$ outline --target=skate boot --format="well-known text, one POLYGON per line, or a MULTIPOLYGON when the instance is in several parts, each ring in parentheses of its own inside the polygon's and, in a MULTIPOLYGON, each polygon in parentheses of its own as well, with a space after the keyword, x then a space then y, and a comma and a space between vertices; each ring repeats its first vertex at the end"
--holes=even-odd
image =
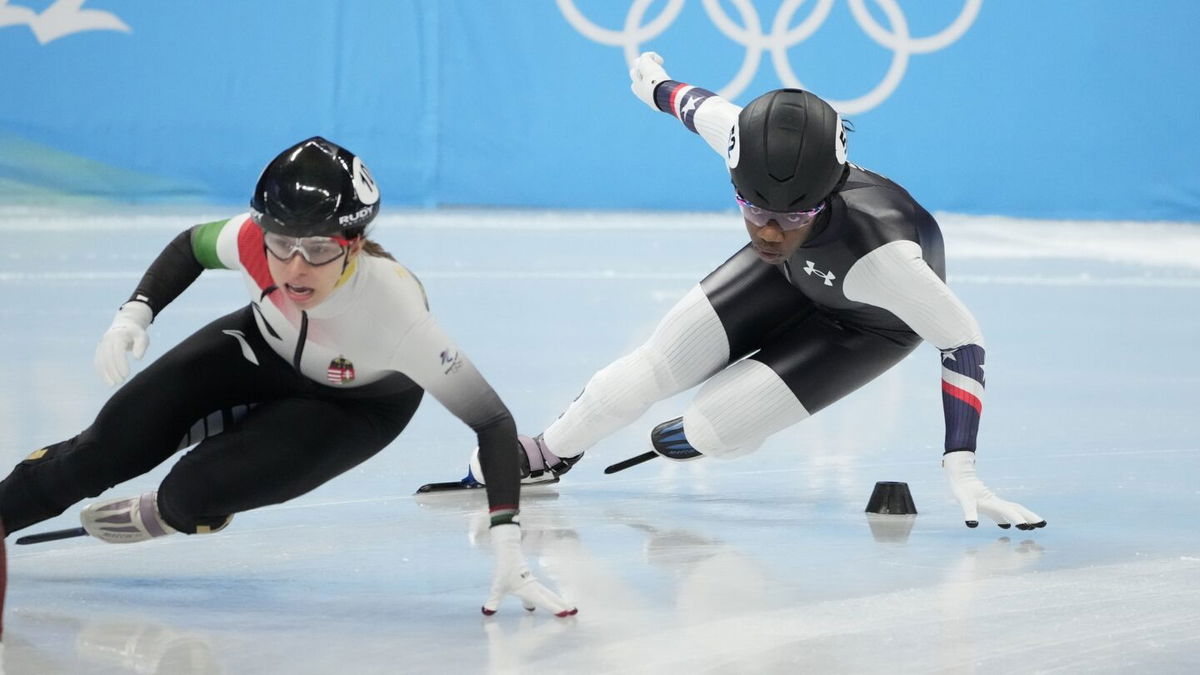
POLYGON ((524 452, 521 460, 522 484, 531 484, 551 482, 557 482, 559 476, 569 471, 572 466, 582 458, 582 453, 574 457, 564 458, 559 457, 548 449, 540 433, 536 438, 518 434, 518 440, 524 452))
POLYGON ((685 435, 683 427, 683 418, 679 417, 659 424, 651 431, 651 441, 654 452, 669 459, 677 461, 688 461, 703 457, 702 453, 692 447, 685 435))
POLYGON ((162 520, 157 504, 157 492, 149 492, 136 497, 112 499, 91 504, 83 509, 80 516, 83 527, 89 534, 110 543, 137 543, 177 532, 162 520))
MULTIPOLYGON (((567 458, 561 458, 555 455, 546 448, 541 436, 533 437, 518 435, 519 446, 521 450, 518 454, 522 486, 551 484, 558 482, 559 476, 566 473, 583 455, 567 458)), ((479 458, 478 448, 476 448, 470 459, 467 476, 463 480, 464 484, 469 483, 479 486, 486 484, 479 458)))

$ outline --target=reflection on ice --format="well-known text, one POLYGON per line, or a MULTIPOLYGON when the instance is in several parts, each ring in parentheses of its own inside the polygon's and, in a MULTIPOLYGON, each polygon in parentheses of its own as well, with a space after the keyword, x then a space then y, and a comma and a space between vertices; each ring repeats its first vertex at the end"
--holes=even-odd
POLYGON ((913 515, 881 514, 867 513, 866 518, 872 535, 877 543, 906 543, 911 532, 917 516, 913 515))
POLYGON ((136 673, 140 675, 211 675, 223 671, 211 640, 201 632, 178 630, 170 626, 133 617, 112 616, 90 619, 81 619, 68 614, 29 611, 19 613, 23 623, 38 630, 42 635, 54 634, 62 645, 54 649, 41 649, 21 637, 6 639, 3 654, 3 672, 11 675, 22 673, 36 673, 44 675, 67 674, 94 670, 103 672, 136 673))

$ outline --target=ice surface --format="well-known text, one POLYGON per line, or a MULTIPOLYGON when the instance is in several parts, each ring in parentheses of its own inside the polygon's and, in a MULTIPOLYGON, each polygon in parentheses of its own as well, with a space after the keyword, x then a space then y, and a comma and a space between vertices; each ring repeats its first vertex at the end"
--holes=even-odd
MULTIPOLYGON (((1043 531, 968 530, 939 472, 942 421, 938 355, 926 345, 890 373, 740 460, 671 464, 659 459, 608 477, 603 466, 644 451, 650 427, 679 413, 689 394, 658 404, 639 422, 602 443, 559 484, 524 494, 525 547, 541 577, 578 603, 581 613, 570 621, 522 611, 514 599, 490 620, 479 615, 491 570, 482 494, 412 497, 418 484, 459 478, 474 440, 470 431, 429 399, 397 442, 369 462, 290 504, 239 515, 225 532, 118 547, 81 539, 10 548, 4 667, 6 673, 460 673, 1199 672, 1200 664, 1200 422, 1196 413, 1200 379, 1200 228, 1187 224, 1038 222, 941 214, 952 285, 980 320, 987 339, 989 385, 979 451, 980 475, 1000 495, 1025 503, 1050 521, 1043 531), (908 482, 920 513, 914 517, 869 517, 862 512, 874 484, 882 479, 908 482)), ((733 214, 442 211, 394 213, 381 218, 376 237, 425 282, 436 314, 502 395, 525 431, 540 431, 571 400, 593 372, 644 339, 671 303, 745 241, 733 214)), ((222 209, 51 210, 0 209, 0 462, 7 468, 35 449, 85 428, 109 393, 90 367, 96 341, 150 260, 184 226, 234 214, 222 209)), ((210 271, 156 320, 148 361, 212 318, 246 302, 236 275, 210 271)), ((111 492, 134 494, 154 487, 171 462, 111 492)), ((31 531, 76 525, 75 509, 31 531)))

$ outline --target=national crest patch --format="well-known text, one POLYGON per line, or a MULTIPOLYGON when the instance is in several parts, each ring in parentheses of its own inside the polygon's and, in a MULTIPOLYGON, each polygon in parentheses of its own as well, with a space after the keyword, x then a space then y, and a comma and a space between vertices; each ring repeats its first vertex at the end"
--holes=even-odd
POLYGON ((327 369, 327 379, 333 384, 346 384, 355 380, 355 370, 352 362, 341 355, 331 361, 327 369))

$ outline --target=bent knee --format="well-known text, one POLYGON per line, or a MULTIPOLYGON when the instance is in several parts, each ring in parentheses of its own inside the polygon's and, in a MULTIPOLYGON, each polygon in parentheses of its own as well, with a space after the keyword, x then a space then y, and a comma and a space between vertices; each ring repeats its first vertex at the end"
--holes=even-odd
POLYGON ((184 471, 178 471, 179 464, 162 482, 158 491, 158 507, 163 521, 175 530, 187 534, 202 534, 216 532, 227 526, 232 519, 233 514, 223 513, 211 503, 210 495, 214 493, 208 480, 201 476, 191 475, 184 471))
POLYGON ((732 459, 753 453, 761 446, 765 437, 742 437, 725 428, 723 436, 721 429, 708 416, 694 408, 689 408, 683 417, 683 426, 685 435, 689 443, 703 455, 723 459, 732 459))
POLYGON ((683 416, 686 435, 695 448, 704 454, 726 458, 738 457, 756 451, 766 438, 809 417, 809 413, 779 376, 765 364, 752 360, 743 360, 718 373, 701 388, 683 416))

